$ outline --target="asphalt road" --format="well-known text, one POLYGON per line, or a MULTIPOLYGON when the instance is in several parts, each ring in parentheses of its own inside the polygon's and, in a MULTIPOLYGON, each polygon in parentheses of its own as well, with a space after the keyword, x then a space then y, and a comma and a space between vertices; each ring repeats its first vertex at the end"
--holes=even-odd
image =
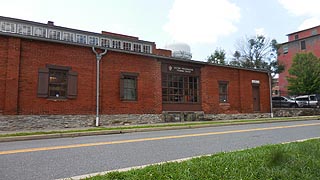
POLYGON ((112 135, 106 135, 70 138, 23 141, 0 143, 0 180, 14 179, 16 180, 55 179, 66 178, 86 174, 154 163, 196 156, 211 154, 224 151, 230 151, 254 147, 267 144, 273 144, 317 137, 320 137, 320 120, 259 124, 227 126, 192 129, 147 132, 112 135))

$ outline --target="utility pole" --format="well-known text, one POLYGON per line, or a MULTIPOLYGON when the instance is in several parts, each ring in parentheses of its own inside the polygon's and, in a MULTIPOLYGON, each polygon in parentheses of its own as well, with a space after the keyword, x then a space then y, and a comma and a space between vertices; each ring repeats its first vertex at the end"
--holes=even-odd
POLYGON ((103 55, 105 55, 107 53, 107 49, 104 50, 104 52, 99 54, 100 53, 96 52, 95 48, 93 45, 92 50, 95 53, 96 57, 97 69, 96 73, 97 71, 96 78, 96 120, 95 125, 98 126, 99 126, 99 84, 100 78, 99 74, 100 70, 98 69, 100 69, 99 65, 103 55))

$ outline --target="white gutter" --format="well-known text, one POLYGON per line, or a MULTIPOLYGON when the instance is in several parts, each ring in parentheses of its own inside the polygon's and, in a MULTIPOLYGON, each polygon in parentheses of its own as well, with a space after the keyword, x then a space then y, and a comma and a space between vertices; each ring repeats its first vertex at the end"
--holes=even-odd
POLYGON ((268 72, 269 82, 270 96, 270 117, 273 118, 273 114, 272 103, 272 79, 271 74, 272 73, 268 72))
POLYGON ((96 57, 97 66, 96 83, 96 121, 95 126, 99 126, 99 83, 100 79, 99 74, 100 70, 99 63, 103 55, 105 55, 107 53, 107 49, 104 50, 104 52, 99 54, 100 53, 96 52, 94 47, 92 47, 92 51, 95 53, 96 57))

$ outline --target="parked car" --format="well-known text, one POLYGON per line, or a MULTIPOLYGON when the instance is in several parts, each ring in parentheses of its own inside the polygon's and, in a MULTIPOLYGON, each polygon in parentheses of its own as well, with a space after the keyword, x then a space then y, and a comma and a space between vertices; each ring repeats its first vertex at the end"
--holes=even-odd
POLYGON ((320 95, 316 94, 311 94, 313 95, 304 95, 295 97, 295 99, 294 99, 297 103, 299 107, 306 107, 319 108, 320 106, 320 95))
POLYGON ((284 96, 276 96, 272 97, 272 106, 275 107, 288 107, 293 108, 298 107, 298 105, 295 101, 295 100, 289 98, 284 96))

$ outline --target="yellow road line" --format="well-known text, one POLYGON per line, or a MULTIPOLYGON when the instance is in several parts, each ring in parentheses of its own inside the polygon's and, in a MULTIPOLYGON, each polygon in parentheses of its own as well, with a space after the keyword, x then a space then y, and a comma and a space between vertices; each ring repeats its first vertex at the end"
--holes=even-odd
POLYGON ((117 144, 130 143, 148 141, 152 141, 170 139, 174 139, 190 137, 196 137, 203 136, 216 135, 225 134, 238 133, 249 132, 258 131, 271 130, 278 129, 293 128, 300 127, 315 126, 320 125, 320 123, 314 123, 310 124, 304 124, 285 126, 268 127, 264 128, 245 129, 243 130, 236 130, 217 132, 200 133, 196 134, 177 135, 175 136, 166 136, 150 138, 146 138, 127 140, 112 141, 82 144, 66 145, 60 146, 44 147, 36 148, 20 149, 14 150, 0 151, 0 155, 14 154, 19 153, 33 152, 54 150, 65 149, 84 147, 96 146, 105 145, 117 144))

